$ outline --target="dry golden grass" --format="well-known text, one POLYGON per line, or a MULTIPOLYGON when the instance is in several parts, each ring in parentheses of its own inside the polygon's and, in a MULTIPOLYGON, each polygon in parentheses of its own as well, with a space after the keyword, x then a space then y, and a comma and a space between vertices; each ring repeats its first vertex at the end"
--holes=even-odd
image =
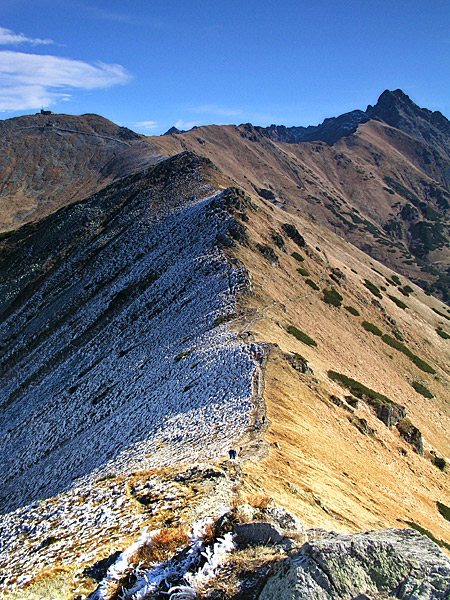
POLYGON ((256 575, 257 571, 265 568, 265 577, 268 574, 272 565, 285 556, 276 547, 270 546, 254 546, 248 548, 236 551, 229 555, 227 562, 222 566, 216 577, 210 580, 200 591, 201 597, 206 598, 210 597, 231 598, 239 592, 242 582, 245 581, 247 586, 252 578, 252 574, 256 575))
MULTIPOLYGON (((254 316, 234 325, 238 331, 251 331, 257 341, 268 341, 274 344, 265 373, 265 397, 270 425, 265 437, 270 444, 269 458, 246 466, 245 494, 263 494, 298 514, 306 526, 346 531, 353 531, 404 525, 407 520, 415 521, 442 539, 450 542, 450 526, 437 514, 435 502, 450 497, 450 480, 428 460, 419 456, 400 437, 395 428, 388 429, 363 401, 354 413, 376 431, 374 436, 364 436, 348 419, 348 412, 330 404, 330 393, 343 398, 347 391, 328 379, 327 370, 332 369, 348 375, 405 406, 411 422, 422 431, 427 449, 433 448, 444 457, 450 455, 450 394, 448 385, 450 357, 449 346, 435 339, 433 332, 437 321, 427 306, 430 301, 420 290, 408 299, 409 308, 406 312, 384 299, 382 304, 404 333, 406 345, 437 369, 439 378, 418 371, 408 358, 392 349, 362 328, 361 321, 370 320, 386 331, 389 327, 382 312, 372 304, 370 293, 362 286, 365 278, 381 286, 383 278, 373 271, 366 256, 340 239, 295 216, 268 210, 259 202, 260 211, 251 217, 250 228, 252 243, 269 243, 272 230, 281 231, 281 223, 289 220, 295 223, 311 249, 321 248, 305 254, 305 266, 315 281, 328 280, 329 267, 338 267, 347 278, 339 292, 344 296, 344 304, 355 306, 362 315, 355 317, 344 310, 326 305, 319 294, 307 289, 302 278, 296 276, 296 260, 278 251, 279 266, 274 268, 253 249, 240 247, 237 254, 252 274, 253 295, 241 298, 240 313, 254 316), (285 359, 284 352, 302 354, 314 371, 314 377, 298 374, 285 359), (417 397, 409 382, 412 376, 425 380, 437 397, 429 400, 417 397), (287 333, 289 323, 298 326, 318 343, 317 348, 306 346, 287 333)), ((289 240, 285 240, 290 254, 297 248, 289 240)), ((387 269, 377 264, 377 269, 388 273, 387 269)))
POLYGON ((136 566, 140 564, 144 567, 148 567, 154 564, 168 560, 173 553, 180 547, 187 545, 189 538, 184 528, 179 527, 173 528, 164 528, 152 538, 151 542, 137 549, 135 553, 130 558, 130 563, 136 566))
POLYGON ((247 504, 257 509, 264 509, 268 507, 273 499, 269 495, 260 493, 258 494, 252 494, 248 495, 246 500, 247 504))

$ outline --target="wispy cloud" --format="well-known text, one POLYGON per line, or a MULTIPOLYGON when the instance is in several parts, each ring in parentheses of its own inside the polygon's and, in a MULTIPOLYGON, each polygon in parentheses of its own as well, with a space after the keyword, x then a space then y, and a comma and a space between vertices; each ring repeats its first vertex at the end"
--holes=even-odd
POLYGON ((31 54, 4 50, 0 52, 0 110, 18 110, 33 109, 54 104, 59 101, 70 99, 72 90, 90 90, 106 88, 116 85, 129 83, 131 76, 120 64, 106 64, 101 62, 91 63, 48 55, 31 54))
POLYGON ((196 121, 186 122, 181 119, 179 119, 175 124, 175 128, 182 130, 188 130, 195 126, 199 126, 201 123, 201 121, 196 121))
POLYGON ((158 123, 155 121, 148 120, 150 121, 144 121, 136 122, 132 125, 137 129, 144 130, 152 130, 158 127, 158 123))
POLYGON ((22 33, 15 33, 11 30, 0 26, 0 45, 17 45, 21 44, 42 45, 47 45, 54 44, 53 40, 49 39, 34 38, 30 38, 26 36, 22 33))
POLYGON ((190 110, 195 113, 212 115, 232 117, 230 116, 237 116, 241 115, 243 111, 241 109, 233 108, 228 108, 213 104, 208 104, 190 108, 190 110))
POLYGON ((140 17, 123 12, 119 12, 92 6, 83 6, 83 11, 89 16, 99 20, 113 22, 126 25, 137 26, 145 25, 146 27, 150 26, 158 29, 162 24, 158 21, 149 19, 147 15, 140 17))

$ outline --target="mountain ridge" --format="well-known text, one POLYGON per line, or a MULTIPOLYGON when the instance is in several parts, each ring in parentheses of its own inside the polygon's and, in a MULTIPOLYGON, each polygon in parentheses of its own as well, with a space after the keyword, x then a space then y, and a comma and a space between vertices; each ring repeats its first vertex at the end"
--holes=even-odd
MULTIPOLYGON (((441 551, 450 549, 450 438, 450 309, 406 276, 436 278, 422 269, 417 257, 428 267, 445 258, 445 242, 430 250, 415 229, 446 232, 446 187, 430 174, 446 162, 439 150, 423 170, 424 143, 374 118, 330 146, 320 141, 292 144, 275 141, 246 126, 204 126, 189 132, 137 140, 129 162, 114 154, 115 178, 94 192, 0 237, 0 317, 2 478, 0 540, 0 593, 9 600, 140 599, 156 597, 248 600, 288 593, 286 568, 295 588, 300 581, 315 586, 323 576, 310 557, 327 555, 334 566, 341 563, 336 548, 360 547, 359 560, 345 553, 351 580, 339 566, 330 579, 340 594, 328 586, 324 597, 388 594, 405 600, 405 588, 428 600, 450 589, 448 559, 441 551), (401 556, 405 547, 418 572, 401 561, 377 561, 377 556, 401 556), (143 164, 133 160, 142 143, 143 164)), ((97 173, 109 162, 99 158, 97 173)))

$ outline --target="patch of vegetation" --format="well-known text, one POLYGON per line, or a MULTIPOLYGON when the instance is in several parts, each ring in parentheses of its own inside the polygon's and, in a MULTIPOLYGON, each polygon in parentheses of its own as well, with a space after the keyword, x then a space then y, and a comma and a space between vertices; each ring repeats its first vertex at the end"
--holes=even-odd
POLYGON ((302 262, 304 261, 304 257, 300 254, 298 252, 294 251, 292 254, 292 257, 296 259, 298 262, 302 262))
POLYGON ((403 344, 399 341, 386 334, 385 333, 382 337, 383 342, 406 355, 417 367, 423 371, 428 373, 435 374, 436 372, 433 367, 429 365, 419 357, 412 352, 403 344))
POLYGON ((432 307, 432 310, 437 314, 448 320, 450 320, 450 317, 447 315, 443 313, 437 309, 432 307))
POLYGON ((408 228, 414 244, 414 254, 423 259, 430 251, 443 247, 448 240, 444 233, 444 229, 441 223, 432 223, 425 221, 420 221, 413 224, 408 228))
POLYGON ((446 458, 435 456, 433 460, 433 464, 438 467, 441 471, 445 472, 446 471, 447 463, 445 459, 446 458))
POLYGON ((440 327, 439 326, 436 330, 437 333, 441 338, 446 339, 450 339, 450 334, 449 334, 446 332, 440 327))
POLYGON ((407 285, 403 287, 404 292, 408 293, 409 294, 414 292, 413 288, 411 286, 407 285))
POLYGON ((433 398, 434 396, 430 390, 424 385, 419 382, 415 381, 414 380, 411 384, 414 389, 420 394, 426 398, 433 398))
POLYGON ((450 544, 442 540, 440 540, 434 536, 431 532, 414 522, 410 521, 405 521, 405 523, 423 535, 427 536, 429 538, 441 547, 448 549, 446 550, 450 550, 450 544))
POLYGON ((414 206, 419 206, 420 201, 416 194, 412 192, 401 183, 397 180, 389 176, 385 176, 384 179, 385 183, 389 186, 398 194, 411 202, 414 206))
POLYGON ((308 277, 309 276, 309 272, 304 268, 300 267, 301 268, 297 268, 297 271, 300 275, 308 277))
POLYGON ((402 284, 402 283, 399 277, 395 274, 391 276, 391 278, 394 283, 394 285, 401 286, 402 284))
POLYGON ((405 290, 405 288, 400 287, 398 288, 399 290, 404 296, 409 297, 409 293, 405 290))
POLYGON ((324 297, 323 298, 324 302, 328 304, 330 304, 339 308, 341 307, 343 298, 335 289, 325 289, 323 292, 324 297))
POLYGON ((180 352, 175 358, 175 361, 178 362, 193 352, 193 348, 189 350, 180 352))
POLYGON ((315 290, 318 291, 320 290, 319 286, 313 281, 310 279, 306 279, 305 282, 307 284, 315 290))
POLYGON ((408 307, 404 302, 396 298, 395 296, 388 294, 388 297, 399 307, 406 310, 408 307))
POLYGON ((360 314, 358 310, 352 306, 344 306, 344 309, 348 311, 351 314, 355 316, 360 316, 360 314))
POLYGON ((216 327, 224 323, 226 323, 232 320, 236 317, 236 314, 233 313, 226 315, 220 315, 214 319, 214 327, 216 327))
POLYGON ((317 343, 310 337, 305 333, 300 330, 296 327, 292 325, 290 325, 287 330, 287 331, 297 339, 302 342, 310 346, 317 346, 317 343))
POLYGON ((364 282, 365 287, 370 290, 372 294, 381 299, 383 297, 378 287, 367 279, 365 279, 364 282))
POLYGON ((362 324, 363 328, 367 331, 377 336, 382 337, 383 333, 377 326, 372 323, 363 320, 362 324))
POLYGON ((444 504, 438 501, 436 503, 438 510, 443 517, 448 521, 450 521, 450 508, 448 507, 444 504))
POLYGON ((355 224, 361 224, 363 223, 363 219, 362 219, 357 215, 353 213, 349 213, 350 218, 352 219, 355 224))
POLYGON ((348 389, 355 396, 360 399, 365 397, 372 401, 372 404, 378 406, 386 404, 393 404, 393 401, 386 396, 367 387, 363 384, 353 379, 335 371, 329 370, 328 373, 328 377, 334 381, 336 381, 348 389))

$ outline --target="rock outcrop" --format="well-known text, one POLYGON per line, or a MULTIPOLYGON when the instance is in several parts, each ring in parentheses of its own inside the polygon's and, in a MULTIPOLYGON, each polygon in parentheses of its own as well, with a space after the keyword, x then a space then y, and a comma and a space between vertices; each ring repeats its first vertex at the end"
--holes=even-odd
POLYGON ((386 597, 408 600, 436 600, 450 597, 450 560, 435 543, 413 530, 401 530, 391 529, 351 535, 345 534, 331 534, 327 537, 306 543, 300 550, 278 564, 273 575, 269 578, 258 600, 340 600, 351 598, 365 600, 386 597))

